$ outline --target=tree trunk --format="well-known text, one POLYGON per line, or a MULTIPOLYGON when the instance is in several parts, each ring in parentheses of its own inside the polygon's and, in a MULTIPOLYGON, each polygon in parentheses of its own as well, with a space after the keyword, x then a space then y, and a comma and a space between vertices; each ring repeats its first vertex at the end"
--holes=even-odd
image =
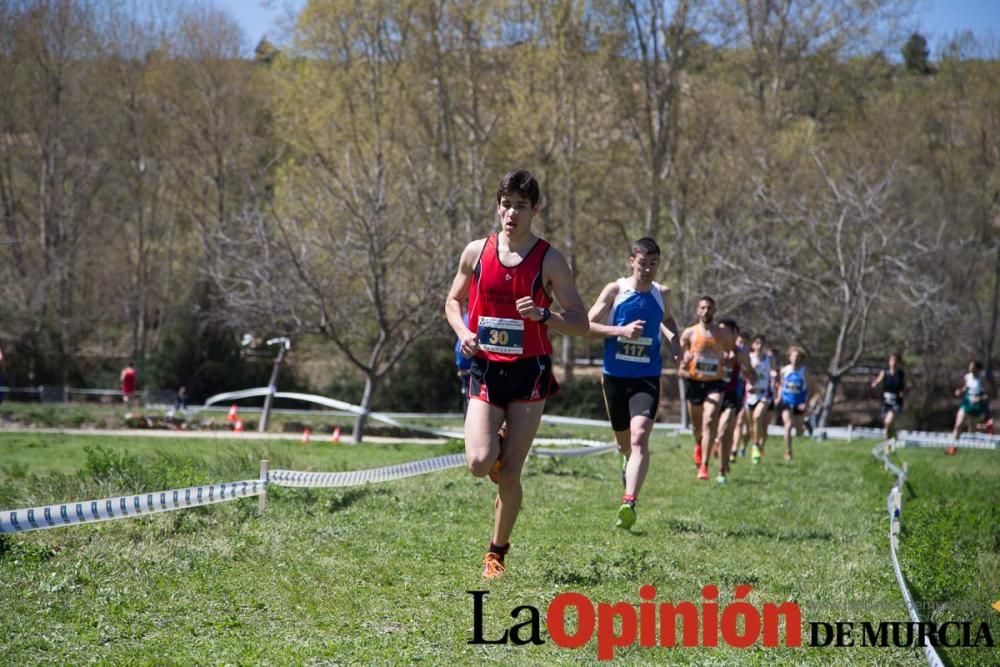
POLYGON ((352 436, 352 442, 358 444, 361 442, 369 413, 371 404, 376 387, 376 378, 373 371, 369 371, 366 376, 365 385, 361 405, 363 412, 356 419, 352 436))
POLYGON ((818 428, 824 428, 828 425, 829 419, 831 413, 835 395, 841 379, 841 376, 828 375, 826 392, 823 398, 823 405, 818 428))
POLYGON ((575 364, 573 338, 568 335, 563 335, 561 343, 561 354, 564 373, 564 381, 568 382, 572 382, 574 378, 574 374, 575 364))
POLYGON ((997 385, 994 378, 993 352, 996 338, 996 334, 1000 312, 1000 242, 996 246, 996 259, 994 263, 994 281, 992 291, 992 298, 990 323, 985 342, 984 358, 986 378, 988 385, 988 391, 991 396, 996 396, 997 385))
POLYGON ((267 431, 269 425, 269 421, 274 395, 276 392, 276 385, 286 348, 283 343, 279 347, 278 355, 275 360, 268 386, 268 393, 265 397, 265 400, 258 429, 259 432, 263 433, 267 431))

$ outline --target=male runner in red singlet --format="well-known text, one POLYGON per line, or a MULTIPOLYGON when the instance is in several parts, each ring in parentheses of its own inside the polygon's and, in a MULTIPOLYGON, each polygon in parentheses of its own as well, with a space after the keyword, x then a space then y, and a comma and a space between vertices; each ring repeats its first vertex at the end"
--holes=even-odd
POLYGON ((500 577, 505 571, 504 559, 522 501, 521 471, 542 416, 545 399, 558 391, 550 357, 552 346, 547 334, 549 328, 568 335, 586 335, 589 329, 586 310, 564 256, 531 232, 531 222, 539 210, 539 183, 525 170, 516 170, 503 177, 497 192, 497 212, 502 226, 499 232, 466 245, 444 307, 449 323, 461 342, 460 352, 472 358, 468 393, 471 398, 465 420, 466 463, 474 476, 485 477, 498 462, 494 528, 491 544, 484 560, 484 578, 500 577), (549 309, 554 297, 565 311, 556 314, 549 309), (501 447, 497 429, 506 420, 506 433, 501 447), (469 326, 463 321, 462 303, 468 300, 469 326))

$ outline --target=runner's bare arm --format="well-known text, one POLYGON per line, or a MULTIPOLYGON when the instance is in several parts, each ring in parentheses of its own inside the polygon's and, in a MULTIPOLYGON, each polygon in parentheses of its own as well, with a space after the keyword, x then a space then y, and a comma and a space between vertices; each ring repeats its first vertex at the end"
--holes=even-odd
POLYGON ((884 379, 885 373, 884 368, 878 374, 871 384, 870 383, 871 388, 877 387, 880 382, 884 379))
MULTIPOLYGON (((544 259, 542 270, 543 281, 548 291, 564 310, 560 313, 552 312, 546 324, 553 330, 567 335, 586 336, 589 331, 589 323, 586 308, 575 286, 572 273, 564 257, 555 248, 550 248, 544 259)), ((516 305, 522 318, 540 321, 543 317, 542 309, 533 302, 529 295, 517 300, 516 305)))
POLYGON ((608 314, 619 292, 618 282, 606 284, 597 300, 588 312, 590 327, 588 337, 593 338, 599 338, 623 336, 629 338, 638 338, 642 334, 644 322, 640 320, 636 320, 628 325, 620 326, 606 324, 608 314))
POLYGON ((756 370, 753 366, 748 352, 744 349, 736 349, 735 354, 738 361, 742 369, 744 377, 751 383, 755 383, 757 379, 757 374, 756 370))
POLYGON ((779 370, 775 379, 775 402, 779 401, 783 390, 784 380, 785 376, 784 367, 779 370))
POLYGON ((693 327, 688 327, 679 335, 679 343, 681 351, 681 356, 678 362, 678 376, 684 378, 689 378, 688 365, 693 356, 691 349, 691 338, 693 327))
POLYGON ((661 286, 661 292, 664 308, 664 315, 661 324, 661 330, 665 338, 670 344, 670 348, 672 361, 678 361, 681 356, 681 351, 677 325, 670 308, 670 291, 669 287, 661 286))
POLYGON ((449 324, 458 338, 462 341, 461 350, 464 355, 471 357, 478 351, 478 340, 465 324, 462 313, 462 304, 467 301, 475 265, 487 240, 481 239, 468 244, 462 253, 457 271, 445 302, 445 313, 449 324))

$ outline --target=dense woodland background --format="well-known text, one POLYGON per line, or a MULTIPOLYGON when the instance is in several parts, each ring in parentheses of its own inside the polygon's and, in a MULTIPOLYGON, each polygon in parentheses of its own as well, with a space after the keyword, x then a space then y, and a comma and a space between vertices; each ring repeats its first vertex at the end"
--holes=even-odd
MULTIPOLYGON (((911 3, 902 0, 508 1, 503 0, 309 1, 283 39, 248 46, 233 18, 206 3, 55 0, 0 0, 0 337, 7 385, 115 386, 122 362, 135 358, 143 387, 188 385, 196 401, 210 393, 266 384, 271 365, 240 348, 240 337, 287 335, 295 341, 281 385, 395 409, 451 409, 456 404, 451 333, 443 317, 443 301, 462 246, 493 228, 495 184, 512 167, 528 167, 541 181, 545 206, 535 230, 567 255, 588 305, 606 282, 623 273, 630 240, 650 234, 665 248, 660 280, 671 285, 678 322, 691 322, 699 295, 716 295, 720 310, 778 346, 804 344, 812 370, 836 389, 859 366, 880 364, 891 349, 902 351, 915 386, 907 416, 919 424, 947 422, 953 406, 935 407, 958 384, 969 357, 994 370, 1000 283, 1000 65, 997 46, 957 34, 935 55, 907 25, 911 3)), ((564 339, 560 352, 569 397, 586 373, 573 362, 597 352, 596 344, 564 339)))

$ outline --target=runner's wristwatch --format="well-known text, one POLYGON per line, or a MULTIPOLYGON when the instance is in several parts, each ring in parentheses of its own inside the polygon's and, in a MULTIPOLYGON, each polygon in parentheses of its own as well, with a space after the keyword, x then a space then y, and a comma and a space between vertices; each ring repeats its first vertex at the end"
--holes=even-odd
POLYGON ((543 315, 539 321, 539 323, 545 324, 550 318, 552 313, 550 309, 546 307, 542 307, 540 311, 543 315))

